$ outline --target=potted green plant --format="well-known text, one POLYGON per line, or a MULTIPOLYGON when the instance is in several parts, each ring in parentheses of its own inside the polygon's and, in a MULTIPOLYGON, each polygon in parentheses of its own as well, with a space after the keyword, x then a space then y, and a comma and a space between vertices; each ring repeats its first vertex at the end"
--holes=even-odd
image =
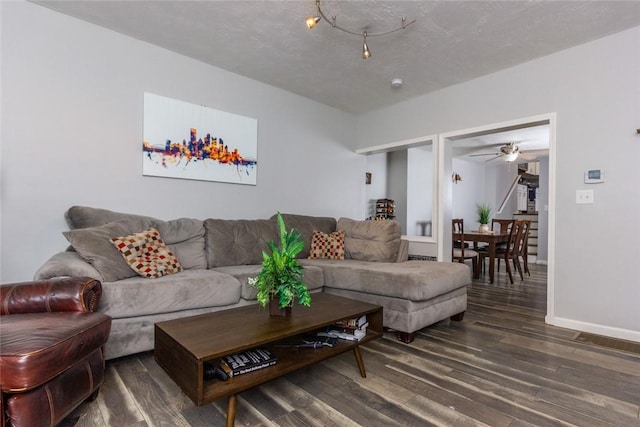
POLYGON ((477 209, 478 221, 480 225, 479 230, 482 233, 486 233, 490 232, 489 223, 491 212, 491 208, 486 204, 476 204, 477 209))
POLYGON ((249 278, 249 283, 257 288, 257 300, 262 307, 270 306, 270 315, 277 315, 282 316, 290 314, 293 303, 297 299, 298 303, 310 307, 311 298, 308 288, 302 281, 303 277, 302 267, 296 259, 296 257, 304 247, 304 243, 300 238, 301 234, 293 228, 287 231, 282 216, 278 212, 277 219, 280 240, 278 245, 274 242, 267 242, 268 251, 263 251, 262 269, 255 278, 249 278))

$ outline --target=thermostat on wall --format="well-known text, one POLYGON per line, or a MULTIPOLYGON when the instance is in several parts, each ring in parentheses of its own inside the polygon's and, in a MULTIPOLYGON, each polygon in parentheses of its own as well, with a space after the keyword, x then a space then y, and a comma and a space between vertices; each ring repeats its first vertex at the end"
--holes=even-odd
POLYGON ((587 184, 603 183, 605 180, 604 173, 603 171, 599 169, 594 169, 596 170, 589 170, 585 171, 584 178, 584 182, 587 184))

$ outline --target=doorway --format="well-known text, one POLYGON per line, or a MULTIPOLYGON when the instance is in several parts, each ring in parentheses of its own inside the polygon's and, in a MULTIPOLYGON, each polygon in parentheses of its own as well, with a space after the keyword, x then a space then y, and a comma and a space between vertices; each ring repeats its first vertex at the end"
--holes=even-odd
MULTIPOLYGON (((556 180, 555 157, 556 113, 547 114, 445 133, 438 135, 437 152, 440 189, 438 196, 438 217, 442 219, 439 223, 436 232, 438 244, 438 261, 445 261, 450 260, 451 248, 451 239, 446 237, 451 235, 451 220, 453 216, 454 198, 454 186, 458 185, 456 180, 451 178, 461 174, 453 169, 455 156, 465 155, 469 157, 475 153, 479 154, 486 154, 489 161, 507 163, 501 148, 506 141, 502 139, 497 140, 493 145, 485 142, 497 135, 517 135, 519 131, 525 132, 537 127, 546 127, 548 134, 548 172, 546 177, 548 186, 547 199, 541 203, 539 208, 546 223, 546 250, 547 276, 547 318, 553 317, 554 309, 554 288, 555 208, 556 180), (481 142, 485 141, 484 147, 481 142)), ((526 148, 525 141, 516 141, 520 147, 526 148)))

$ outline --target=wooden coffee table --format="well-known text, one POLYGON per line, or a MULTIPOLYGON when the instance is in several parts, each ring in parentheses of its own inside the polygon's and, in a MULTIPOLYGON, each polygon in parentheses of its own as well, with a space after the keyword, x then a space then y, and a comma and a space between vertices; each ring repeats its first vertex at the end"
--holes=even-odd
POLYGON ((234 426, 238 393, 291 372, 353 349, 361 377, 367 377, 359 345, 381 337, 383 330, 383 307, 323 293, 314 293, 310 307, 295 305, 289 317, 270 317, 267 309, 254 305, 162 322, 155 324, 155 344, 154 357, 169 375, 197 405, 203 405, 224 397, 228 397, 227 416, 227 426, 234 426), (279 357, 276 365, 256 371, 233 377, 226 381, 203 379, 203 363, 209 361, 217 365, 220 357, 256 347, 265 347, 279 357), (333 347, 325 347, 318 349, 278 347, 278 342, 289 341, 302 335, 330 325, 337 321, 362 316, 367 315, 368 324, 367 335, 359 342, 341 340, 333 347))

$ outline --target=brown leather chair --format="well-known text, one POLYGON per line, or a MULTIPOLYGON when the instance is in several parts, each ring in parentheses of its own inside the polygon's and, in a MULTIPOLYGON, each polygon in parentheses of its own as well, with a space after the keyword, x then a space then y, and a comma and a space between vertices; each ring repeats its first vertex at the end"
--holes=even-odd
POLYGON ((101 313, 95 313, 102 291, 101 282, 85 277, 55 279, 4 285, 0 286, 0 380, 2 412, 0 426, 33 427, 57 425, 78 406, 89 398, 95 398, 104 378, 104 345, 107 340, 111 325, 111 318, 101 313))

